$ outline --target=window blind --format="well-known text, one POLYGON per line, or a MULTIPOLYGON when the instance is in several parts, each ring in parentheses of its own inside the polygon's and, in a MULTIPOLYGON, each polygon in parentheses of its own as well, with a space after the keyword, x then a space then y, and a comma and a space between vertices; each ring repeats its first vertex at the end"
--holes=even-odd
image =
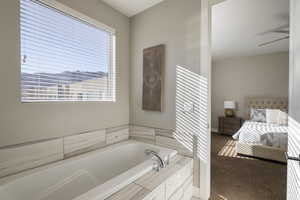
POLYGON ((69 101, 115 101, 115 77, 114 54, 114 33, 105 29, 82 20, 71 14, 67 13, 36 0, 20 0, 21 53, 21 102, 69 101))

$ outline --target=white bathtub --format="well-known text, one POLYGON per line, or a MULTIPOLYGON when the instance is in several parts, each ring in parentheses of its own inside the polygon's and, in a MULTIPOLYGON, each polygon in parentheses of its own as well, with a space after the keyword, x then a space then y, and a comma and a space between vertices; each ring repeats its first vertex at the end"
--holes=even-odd
POLYGON ((6 178, 0 180, 0 199, 3 200, 102 200, 119 190, 151 170, 154 162, 150 157, 145 155, 144 150, 149 149, 157 151, 165 160, 176 155, 177 151, 134 141, 128 141, 119 144, 110 146, 93 152, 32 170, 13 176, 6 178))

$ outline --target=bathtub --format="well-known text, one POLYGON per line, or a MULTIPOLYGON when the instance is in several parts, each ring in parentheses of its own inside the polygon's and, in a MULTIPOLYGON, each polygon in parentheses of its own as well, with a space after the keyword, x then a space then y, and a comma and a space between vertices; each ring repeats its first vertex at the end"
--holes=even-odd
POLYGON ((146 156, 144 152, 147 148, 158 152, 166 160, 176 155, 177 151, 148 144, 129 140, 118 144, 85 154, 42 167, 38 168, 12 176, 6 178, 0 179, 0 199, 3 200, 102 200, 106 198, 140 177, 151 170, 155 161, 150 156, 146 156))

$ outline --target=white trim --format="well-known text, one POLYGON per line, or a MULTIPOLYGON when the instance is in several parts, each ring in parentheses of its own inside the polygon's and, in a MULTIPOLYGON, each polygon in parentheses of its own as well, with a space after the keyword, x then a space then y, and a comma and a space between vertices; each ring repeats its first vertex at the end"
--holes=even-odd
POLYGON ((200 71, 201 75, 207 78, 208 84, 208 101, 207 110, 208 114, 207 118, 208 124, 206 135, 207 133, 207 144, 200 148, 206 148, 207 152, 207 160, 200 160, 200 170, 199 177, 200 181, 199 192, 199 196, 201 200, 206 200, 210 198, 211 188, 211 126, 210 128, 211 122, 211 39, 210 41, 211 35, 211 7, 208 0, 201 0, 200 33, 200 56, 201 60, 200 65, 200 71))
POLYGON ((80 20, 84 22, 92 25, 96 27, 104 30, 112 34, 113 35, 117 34, 116 33, 115 29, 114 29, 107 25, 85 15, 63 4, 54 0, 31 0, 31 1, 43 4, 50 7, 55 9, 64 13, 80 20))
POLYGON ((117 82, 116 72, 117 68, 116 70, 116 37, 114 34, 111 38, 111 59, 110 72, 112 73, 108 73, 111 75, 111 84, 109 84, 111 87, 111 91, 114 93, 112 94, 111 94, 113 103, 114 102, 116 102, 116 84, 117 86, 116 80, 117 82))
POLYGON ((294 51, 294 41, 293 43, 294 35, 294 30, 295 18, 294 20, 295 13, 294 4, 295 4, 294 0, 291 0, 290 3, 290 31, 289 50, 289 112, 290 116, 293 116, 294 112, 293 114, 294 95, 294 58, 295 60, 294 51))

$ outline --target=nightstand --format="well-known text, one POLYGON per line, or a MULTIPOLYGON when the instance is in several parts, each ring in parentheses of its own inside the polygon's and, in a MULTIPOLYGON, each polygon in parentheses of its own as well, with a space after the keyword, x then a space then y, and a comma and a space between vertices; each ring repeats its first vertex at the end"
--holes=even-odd
POLYGON ((219 128, 218 132, 221 134, 232 136, 234 134, 239 130, 243 123, 243 119, 238 117, 219 117, 219 128))

